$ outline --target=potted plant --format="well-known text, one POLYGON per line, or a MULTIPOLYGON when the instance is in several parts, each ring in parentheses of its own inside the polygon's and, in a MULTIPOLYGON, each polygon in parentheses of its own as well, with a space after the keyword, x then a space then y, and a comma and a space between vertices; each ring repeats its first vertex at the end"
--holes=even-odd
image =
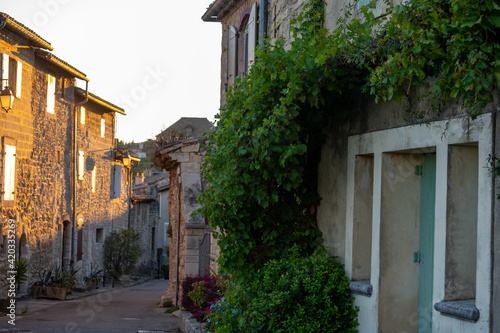
POLYGON ((91 266, 90 273, 84 278, 86 283, 87 287, 91 289, 97 289, 100 282, 100 279, 99 274, 104 271, 102 269, 98 269, 98 265, 95 270, 94 268, 93 270, 92 263, 91 266))
POLYGON ((37 271, 39 280, 35 282, 32 288, 33 296, 34 299, 41 297, 49 298, 53 298, 61 300, 65 300, 67 293, 76 282, 76 272, 78 271, 66 272, 59 267, 60 266, 55 266, 54 271, 54 275, 52 270, 43 269, 42 271, 37 271))

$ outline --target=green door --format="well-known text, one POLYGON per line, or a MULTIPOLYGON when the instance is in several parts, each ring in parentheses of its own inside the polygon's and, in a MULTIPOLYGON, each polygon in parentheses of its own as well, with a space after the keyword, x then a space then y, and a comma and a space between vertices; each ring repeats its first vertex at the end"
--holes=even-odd
POLYGON ((423 333, 432 332, 432 318, 433 270, 434 244, 435 197, 436 169, 436 158, 435 154, 423 155, 422 161, 420 217, 420 252, 417 258, 419 262, 419 294, 418 317, 418 333, 423 333))

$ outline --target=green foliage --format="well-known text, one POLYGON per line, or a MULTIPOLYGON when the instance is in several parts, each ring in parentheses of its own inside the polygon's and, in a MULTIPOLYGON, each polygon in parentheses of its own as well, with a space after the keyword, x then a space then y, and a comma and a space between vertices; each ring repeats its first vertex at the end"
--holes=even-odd
POLYGON ((192 286, 193 289, 188 293, 189 298, 191 298, 191 299, 195 305, 199 306, 204 300, 204 295, 206 283, 206 281, 201 280, 203 281, 198 281, 193 283, 192 286))
POLYGON ((324 5, 321 0, 311 0, 292 22, 293 42, 278 39, 273 46, 266 42, 256 51, 257 59, 246 76, 237 78, 230 89, 216 128, 210 137, 209 148, 203 171, 210 186, 199 198, 202 205, 201 214, 209 220, 214 230, 219 230, 218 241, 221 251, 219 262, 222 268, 237 278, 246 278, 269 260, 286 257, 291 244, 297 244, 302 254, 310 254, 322 239, 316 224, 316 209, 320 201, 317 191, 317 167, 323 142, 322 129, 331 117, 346 117, 351 105, 350 96, 361 91, 373 95, 376 101, 401 101, 408 111, 419 115, 422 111, 418 102, 424 100, 437 107, 451 99, 460 100, 473 118, 492 100, 492 90, 496 88, 496 78, 500 79, 500 61, 494 56, 499 47, 500 8, 494 0, 411 0, 397 6, 386 3, 387 13, 377 18, 373 15, 375 2, 361 8, 355 16, 353 5, 347 5, 335 31, 329 31, 323 27, 324 5))
POLYGON ((485 106, 492 101, 491 91, 497 86, 495 77, 500 73, 500 65, 495 55, 499 49, 500 8, 495 0, 472 1, 468 0, 412 0, 395 7, 388 7, 393 15, 384 28, 377 45, 377 65, 372 71, 370 80, 371 92, 379 100, 397 100, 402 97, 411 102, 410 90, 414 87, 429 87, 429 78, 434 78, 431 89, 425 89, 430 94, 422 94, 435 106, 451 98, 460 99, 468 112, 474 117, 480 114, 485 106))
POLYGON ((18 289, 19 289, 20 285, 25 282, 28 278, 28 274, 29 266, 30 265, 29 260, 25 258, 21 258, 20 260, 16 259, 14 263, 15 278, 15 282, 18 289))
POLYGON ((114 231, 105 239, 104 246, 104 266, 106 270, 110 270, 111 274, 114 278, 118 278, 123 274, 130 274, 135 267, 140 254, 140 249, 138 242, 140 234, 131 229, 123 229, 119 231, 114 231))
POLYGON ((332 332, 356 332, 358 308, 353 308, 351 303, 352 299, 348 289, 348 279, 341 264, 334 258, 325 256, 326 250, 322 248, 309 257, 302 257, 296 247, 292 247, 290 258, 269 261, 253 278, 247 289, 236 286, 230 287, 225 296, 212 306, 207 327, 210 332, 332 332))

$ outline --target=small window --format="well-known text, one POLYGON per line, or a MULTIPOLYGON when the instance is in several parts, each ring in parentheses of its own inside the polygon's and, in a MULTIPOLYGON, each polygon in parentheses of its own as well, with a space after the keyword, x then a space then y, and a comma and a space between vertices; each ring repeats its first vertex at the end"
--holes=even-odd
POLYGON ((84 153, 83 151, 79 151, 79 155, 78 172, 78 178, 79 180, 83 180, 84 178, 84 173, 85 167, 84 169, 85 164, 85 160, 84 153))
POLYGON ((47 112, 53 114, 55 114, 55 99, 56 81, 55 77, 49 74, 47 74, 47 78, 48 82, 47 87, 47 112))
POLYGON ((95 165, 92 171, 91 185, 91 189, 92 193, 95 193, 96 191, 96 167, 95 165))
POLYGON ((96 231, 96 243, 103 243, 104 239, 104 233, 103 228, 97 228, 96 231))
POLYGON ((77 261, 81 261, 83 257, 83 224, 84 222, 82 217, 79 217, 77 220, 77 231, 78 229, 77 236, 77 250, 76 257, 77 261))
POLYGON ((86 111, 85 107, 81 106, 80 111, 80 120, 81 124, 85 124, 86 111))
POLYGON ((56 154, 57 156, 57 163, 60 164, 61 162, 61 151, 57 150, 56 154))
POLYGON ((10 58, 9 62, 10 64, 8 85, 10 89, 13 93, 16 98, 21 98, 21 94, 22 74, 22 64, 20 61, 10 58))
POLYGON ((103 118, 101 118, 101 137, 104 138, 105 136, 105 119, 103 118))
POLYGON ((15 174, 16 168, 15 170, 16 154, 16 147, 12 145, 4 144, 4 177, 3 196, 3 200, 8 201, 13 201, 15 197, 14 198, 15 192, 15 174))
POLYGON ((121 194, 121 178, 122 166, 120 165, 114 165, 114 173, 113 194, 113 198, 120 198, 121 194))

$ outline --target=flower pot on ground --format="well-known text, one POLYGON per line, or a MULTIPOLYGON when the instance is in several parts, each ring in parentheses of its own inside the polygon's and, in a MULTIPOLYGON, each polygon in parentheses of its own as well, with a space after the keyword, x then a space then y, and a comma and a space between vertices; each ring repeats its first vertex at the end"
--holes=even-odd
POLYGON ((42 286, 34 285, 32 289, 33 298, 37 299, 40 298, 50 298, 62 300, 65 300, 68 291, 66 287, 49 286, 45 287, 45 291, 42 286))

